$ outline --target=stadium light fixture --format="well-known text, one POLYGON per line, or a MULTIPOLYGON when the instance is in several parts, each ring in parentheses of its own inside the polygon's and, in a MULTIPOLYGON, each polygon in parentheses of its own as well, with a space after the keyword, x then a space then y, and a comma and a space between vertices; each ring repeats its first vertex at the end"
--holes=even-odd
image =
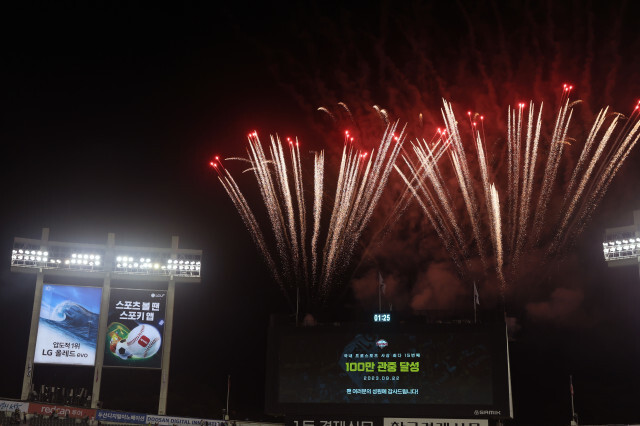
POLYGON ((620 266, 640 264, 640 210, 633 212, 634 220, 634 224, 615 228, 607 228, 605 232, 605 237, 602 243, 603 249, 603 255, 605 260, 609 266, 620 266))
POLYGON ((16 238, 11 253, 11 267, 17 271, 57 271, 62 274, 78 272, 91 275, 112 272, 112 277, 119 277, 134 276, 138 279, 149 279, 173 276, 180 280, 187 281, 198 281, 201 275, 201 250, 159 248, 114 246, 110 249, 106 244, 80 244, 61 242, 34 240, 16 238))

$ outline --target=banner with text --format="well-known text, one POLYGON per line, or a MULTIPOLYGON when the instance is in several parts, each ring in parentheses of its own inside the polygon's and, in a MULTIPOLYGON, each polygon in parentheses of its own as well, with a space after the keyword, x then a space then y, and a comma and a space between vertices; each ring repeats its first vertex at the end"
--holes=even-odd
POLYGON ((27 413, 29 404, 29 403, 25 402, 9 400, 0 400, 0 412, 14 412, 17 408, 20 412, 27 413))
POLYGON ((326 415, 328 416, 313 416, 287 417, 285 425, 288 426, 383 426, 382 418, 373 418, 357 416, 351 416, 347 417, 326 415))
POLYGON ((446 419, 424 418, 384 418, 384 426, 489 426, 489 421, 485 419, 446 419))
POLYGON ((96 420, 110 422, 126 423, 139 424, 146 424, 146 414, 106 410, 100 409, 96 411, 96 420))
POLYGON ((162 338, 164 330, 166 291, 159 290, 111 289, 108 316, 104 361, 105 366, 161 368, 162 354, 162 338))
POLYGON ((225 422, 216 420, 204 419, 199 418, 177 417, 166 416, 158 415, 146 415, 146 424, 171 425, 204 425, 205 423, 210 426, 221 426, 225 425, 225 422))
POLYGON ((56 413, 58 417, 66 417, 67 415, 71 418, 83 418, 87 417, 91 419, 95 417, 96 413, 96 409, 73 407, 44 404, 31 402, 29 404, 28 413, 35 414, 39 414, 45 416, 49 416, 56 413))
POLYGON ((87 287, 45 284, 42 295, 34 361, 35 363, 77 365, 94 366, 99 322, 100 305, 102 289, 98 287, 87 287))

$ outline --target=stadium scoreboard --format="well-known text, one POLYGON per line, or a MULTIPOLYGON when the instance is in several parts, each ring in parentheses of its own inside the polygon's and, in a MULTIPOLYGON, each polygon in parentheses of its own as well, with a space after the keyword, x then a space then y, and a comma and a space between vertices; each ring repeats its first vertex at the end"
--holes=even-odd
POLYGON ((442 418, 512 418, 512 412, 506 330, 505 324, 395 324, 377 314, 370 323, 306 327, 275 325, 270 330, 268 353, 266 407, 268 413, 288 416, 318 414, 421 417, 425 415, 442 418))

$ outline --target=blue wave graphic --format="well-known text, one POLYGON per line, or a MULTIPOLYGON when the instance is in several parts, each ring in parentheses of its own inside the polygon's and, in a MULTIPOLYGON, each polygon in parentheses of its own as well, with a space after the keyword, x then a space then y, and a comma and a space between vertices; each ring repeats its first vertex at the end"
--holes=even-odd
POLYGON ((98 334, 99 319, 99 315, 92 312, 77 303, 70 301, 66 301, 57 305, 51 315, 52 319, 40 318, 40 321, 46 324, 46 326, 72 336, 88 346, 95 348, 98 334))

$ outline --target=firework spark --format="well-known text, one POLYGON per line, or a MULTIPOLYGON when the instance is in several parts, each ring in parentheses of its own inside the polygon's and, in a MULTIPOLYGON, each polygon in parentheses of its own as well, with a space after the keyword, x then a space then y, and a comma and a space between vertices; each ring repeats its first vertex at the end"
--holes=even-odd
POLYGON ((261 194, 276 247, 277 261, 273 257, 267 240, 253 212, 230 172, 226 169, 217 168, 220 181, 232 201, 250 233, 252 238, 281 288, 289 300, 297 291, 306 296, 306 303, 312 307, 326 303, 337 283, 334 278, 345 270, 362 233, 369 222, 402 147, 405 130, 396 135, 397 124, 388 127, 376 150, 369 153, 358 151, 345 140, 339 171, 333 206, 330 211, 329 224, 326 230, 322 231, 321 226, 324 200, 326 196, 324 182, 325 155, 323 151, 314 153, 313 166, 313 190, 312 215, 308 219, 305 195, 304 175, 298 141, 288 140, 290 153, 288 161, 283 144, 278 137, 271 137, 268 156, 256 132, 249 134, 248 161, 255 176, 261 194), (321 237, 325 237, 324 247, 319 251, 321 237), (309 220, 311 232, 307 232, 309 220))
POLYGON ((451 208, 453 201, 443 187, 444 170, 437 160, 414 148, 414 157, 402 154, 407 171, 397 170, 443 242, 462 276, 470 274, 467 262, 471 254, 466 242, 475 241, 475 252, 482 260, 486 270, 491 258, 503 290, 507 283, 517 276, 519 259, 524 251, 531 248, 543 249, 549 259, 564 252, 582 230, 624 161, 640 138, 640 122, 637 108, 624 126, 620 126, 621 118, 619 114, 608 114, 608 108, 603 109, 597 117, 584 143, 563 198, 562 207, 557 215, 549 210, 549 205, 553 195, 572 116, 574 104, 569 99, 570 87, 565 86, 562 103, 556 115, 553 131, 545 147, 546 159, 538 165, 542 123, 542 104, 537 111, 533 102, 528 105, 529 113, 525 114, 526 105, 522 103, 515 109, 509 109, 507 123, 507 180, 503 189, 506 193, 507 206, 501 208, 498 190, 491 177, 500 173, 488 169, 483 130, 479 131, 474 122, 470 121, 479 171, 479 185, 474 185, 455 115, 450 104, 445 101, 442 113, 447 131, 439 142, 450 145, 449 156, 452 170, 465 206, 466 216, 470 223, 470 230, 466 230, 460 225, 465 220, 451 208), (489 234, 493 252, 491 257, 485 243, 484 233, 489 234), (543 238, 545 230, 554 229, 553 238, 543 238), (485 200, 483 210, 477 200, 485 200), (533 205, 536 213, 531 214, 533 205))

